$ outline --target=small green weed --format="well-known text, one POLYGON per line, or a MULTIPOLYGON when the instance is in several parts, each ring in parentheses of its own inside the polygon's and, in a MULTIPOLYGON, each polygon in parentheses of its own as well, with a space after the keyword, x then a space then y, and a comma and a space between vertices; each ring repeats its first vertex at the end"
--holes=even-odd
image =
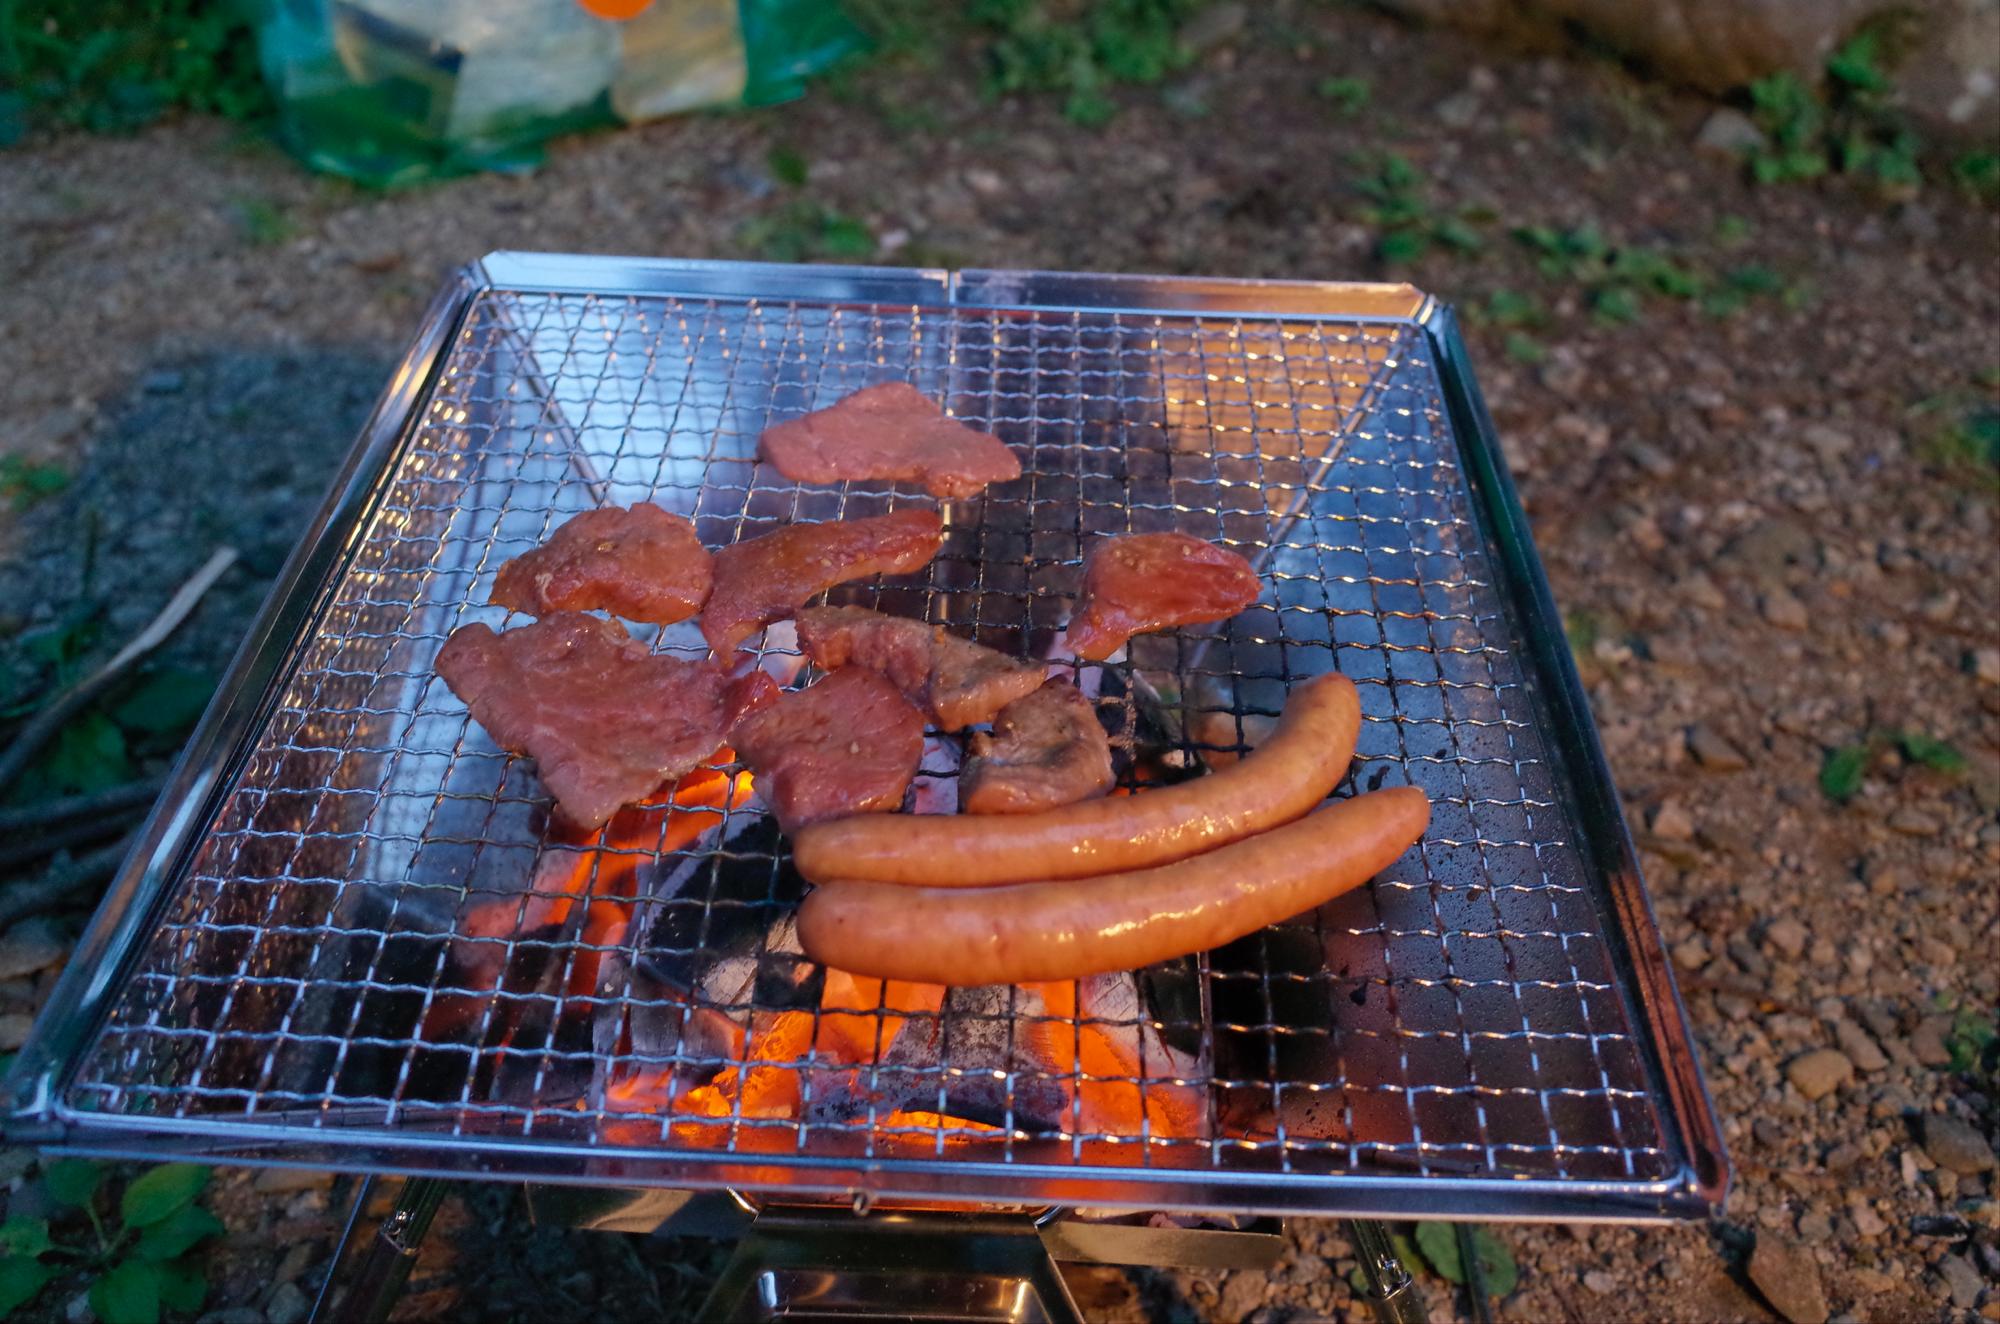
POLYGON ((282 244, 299 232, 296 223, 276 204, 268 199, 250 197, 237 200, 232 207, 235 223, 245 240, 254 245, 267 247, 282 244))
POLYGON ((1868 772, 1878 759, 1891 749, 1896 749, 1907 762, 1947 776, 1957 776, 1967 765, 1964 755, 1950 743, 1920 732, 1888 730, 1869 733, 1859 741, 1835 748, 1825 756, 1818 781, 1823 794, 1837 803, 1845 803, 1860 792, 1868 772))
MULTIPOLYGON (((1389 1238, 1399 1260, 1414 1273, 1429 1273, 1459 1287, 1471 1282, 1459 1243, 1456 1224, 1428 1221, 1415 1224, 1411 1231, 1393 1227, 1389 1238)), ((1469 1232, 1487 1295, 1492 1298, 1505 1298, 1518 1288, 1519 1270, 1508 1246, 1483 1225, 1472 1225, 1469 1232)), ((1366 1296, 1369 1287, 1361 1268, 1351 1271, 1348 1283, 1357 1295, 1366 1296)))
POLYGON ((1851 799, 1861 790, 1873 752, 1869 744, 1863 742, 1840 747, 1830 752, 1823 762, 1818 781, 1821 789, 1829 799, 1843 803, 1851 799))
POLYGON ((1782 71, 1753 82, 1750 88, 1753 118, 1766 135, 1767 143, 1752 150, 1750 165, 1755 179, 1765 184, 1814 179, 1828 172, 1829 160, 1825 145, 1825 109, 1819 97, 1794 72, 1782 71))
POLYGON ((824 205, 804 198, 794 198, 770 214, 747 223, 739 235, 744 246, 765 260, 793 263, 811 261, 853 261, 870 256, 875 252, 875 238, 864 222, 824 205))
POLYGON ((1758 264, 1749 264, 1726 271, 1719 281, 1703 289, 1699 296, 1701 309, 1713 317, 1726 318, 1739 312, 1755 298, 1764 297, 1784 298, 1791 289, 1781 276, 1771 268, 1758 264))
POLYGON ((1989 149, 1967 151, 1953 160, 1949 172, 1955 184, 1973 197, 1989 203, 2000 202, 2000 153, 1989 149))
POLYGON ((1372 85, 1369 79, 1358 77, 1328 77, 1316 83, 1315 92, 1320 98, 1326 101, 1343 117, 1354 116, 1367 107, 1372 97, 1372 85))
POLYGON ((1953 1022, 1946 1036, 1946 1046, 1951 1058, 1951 1068, 1955 1073, 1970 1078, 1990 1092, 1994 1085, 2000 1084, 2000 1016, 1991 1013, 1983 1014, 1969 1006, 1956 1007, 1953 1022))
POLYGON ((1920 457, 1932 467, 1950 475, 1990 482, 2000 480, 2000 399, 1995 398, 2000 382, 1981 377, 1975 388, 1949 390, 1918 402, 1909 409, 1910 427, 1920 457))
POLYGON ((1720 218, 1714 226, 1713 239, 1717 246, 1726 249, 1739 248, 1750 240, 1754 231, 1751 223, 1743 217, 1731 214, 1720 218))
POLYGON ((156 1324, 164 1309, 187 1314, 198 1313, 209 1289, 197 1248, 225 1230, 219 1219, 197 1203, 210 1178, 210 1169, 190 1164, 169 1164, 149 1169, 125 1185, 114 1216, 100 1210, 106 1169, 93 1161, 66 1159, 49 1163, 40 1179, 49 1206, 81 1214, 88 1227, 78 1227, 72 1217, 60 1220, 75 1230, 56 1240, 51 1219, 14 1215, 0 1225, 0 1316, 32 1302, 49 1283, 80 1268, 89 1275, 88 1301, 97 1319, 122 1324, 156 1324))
POLYGON ((11 89, 0 106, 0 146, 37 121, 103 132, 126 132, 139 128, 172 109, 183 108, 247 121, 264 117, 271 103, 259 72, 248 12, 240 0, 0 0, 0 86, 11 89))
POLYGON ((1154 84, 1186 65, 1191 57, 1178 38, 1179 25, 1201 9, 1203 0, 1098 0, 1076 16, 1052 0, 976 0, 969 11, 975 24, 988 35, 986 90, 994 96, 1027 91, 1061 94, 1065 116, 1078 125, 1097 126, 1109 122, 1118 110, 1111 94, 1121 85, 1154 84))
POLYGON ((1472 224, 1486 215, 1475 208, 1445 209, 1431 201, 1428 181, 1409 160, 1391 152, 1356 160, 1364 172, 1352 181, 1352 187, 1367 200, 1360 217, 1377 230, 1377 252, 1382 261, 1392 265, 1414 261, 1435 246, 1463 253, 1477 252, 1484 243, 1472 224))
POLYGON ((41 500, 65 490, 70 482, 70 474, 60 465, 31 461, 19 456, 0 457, 0 496, 16 511, 24 510, 41 500))
POLYGON ((1535 254, 1538 269, 1548 279, 1583 286, 1588 305, 1599 320, 1610 323, 1638 322, 1650 300, 1693 301, 1712 316, 1726 317, 1742 310, 1752 299, 1770 297, 1790 303, 1801 287, 1790 285, 1772 269, 1758 264, 1739 265, 1717 276, 1662 248, 1615 244, 1592 224, 1567 229, 1537 224, 1515 228, 1514 238, 1535 254))
POLYGON ((1546 277, 1584 285, 1592 311, 1602 321, 1624 323, 1638 321, 1646 298, 1659 297, 1686 300, 1700 297, 1709 289, 1708 279, 1665 251, 1636 245, 1614 246, 1594 225, 1565 229, 1543 226, 1520 227, 1513 231, 1516 239, 1536 254, 1538 267, 1546 277))
POLYGON ((1750 171, 1759 182, 1769 184, 1816 179, 1831 172, 1865 180, 1887 193, 1904 195, 1921 185, 1921 142, 1892 105, 1893 80, 1886 66, 1881 29, 1865 29, 1835 51, 1826 62, 1823 90, 1810 87, 1794 73, 1781 72, 1757 81, 1750 88, 1753 116, 1768 140, 1749 154, 1750 171))
POLYGON ((1532 296, 1503 288, 1493 292, 1479 311, 1480 319, 1499 327, 1539 327, 1546 323, 1547 315, 1540 302, 1532 296))
POLYGON ((1536 297, 1503 287, 1492 292, 1483 304, 1472 305, 1468 310, 1469 320, 1502 329, 1506 332, 1503 343, 1504 351, 1512 360, 1531 366, 1545 361, 1548 354, 1546 347, 1530 331, 1545 327, 1549 320, 1547 311, 1536 297))
POLYGON ((767 166, 773 178, 781 184, 794 188, 803 186, 807 181, 809 173, 809 164, 805 157, 795 149, 784 145, 777 145, 770 149, 766 157, 767 166))
POLYGON ((1933 436, 1926 447, 1926 456, 1942 468, 2000 474, 2000 409, 1984 408, 1972 411, 1948 423, 1933 436))
MULTIPOLYGON (((98 791, 127 782, 137 775, 140 758, 171 753, 182 743, 205 708, 216 686, 216 677, 208 671, 173 665, 145 666, 64 725, 8 796, 14 802, 98 791)), ((85 606, 14 644, 0 661, 0 720, 19 718, 34 711, 86 671, 86 658, 100 635, 99 614, 85 606)))

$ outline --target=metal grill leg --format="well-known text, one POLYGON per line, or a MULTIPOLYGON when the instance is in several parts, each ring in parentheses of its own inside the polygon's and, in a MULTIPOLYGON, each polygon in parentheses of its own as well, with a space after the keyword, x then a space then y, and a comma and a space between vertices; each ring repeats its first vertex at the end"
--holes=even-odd
POLYGON ((351 1275, 343 1273, 349 1247, 364 1215, 377 1181, 372 1175, 363 1181, 342 1239, 309 1320, 309 1324, 384 1324, 394 1307, 415 1264, 422 1241, 449 1188, 449 1182, 434 1178, 411 1178, 406 1181, 393 1208, 362 1251, 359 1265, 351 1275))
POLYGON ((1427 1324, 1428 1316, 1421 1294, 1412 1276, 1397 1256, 1385 1225, 1377 1219, 1354 1219, 1348 1223, 1363 1273, 1369 1284, 1368 1302, 1378 1320, 1385 1324, 1427 1324))

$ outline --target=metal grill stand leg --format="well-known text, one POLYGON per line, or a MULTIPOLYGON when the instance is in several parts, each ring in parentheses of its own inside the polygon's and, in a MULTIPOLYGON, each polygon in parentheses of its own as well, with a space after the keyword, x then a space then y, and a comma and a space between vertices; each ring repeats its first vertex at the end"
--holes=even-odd
POLYGON ((1427 1324, 1428 1316, 1422 1297, 1411 1274, 1397 1257, 1385 1225, 1377 1220, 1355 1219, 1349 1225, 1363 1273, 1369 1284, 1368 1302, 1381 1324, 1427 1324))
POLYGON ((422 1240, 449 1188, 449 1182, 434 1178, 410 1178, 405 1182, 395 1205, 362 1252, 360 1262, 351 1275, 342 1273, 349 1244, 365 1213, 377 1180, 371 1176, 363 1181, 340 1246, 312 1312, 309 1324, 383 1324, 393 1309, 416 1262, 422 1240))

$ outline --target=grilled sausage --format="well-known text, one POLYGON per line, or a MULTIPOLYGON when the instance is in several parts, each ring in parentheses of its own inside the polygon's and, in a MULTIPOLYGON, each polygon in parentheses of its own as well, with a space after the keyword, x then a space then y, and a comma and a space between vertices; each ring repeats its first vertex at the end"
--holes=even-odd
POLYGON ((1181 860, 1299 818, 1325 799, 1347 768, 1358 735, 1360 706, 1353 682, 1329 672, 1291 690, 1273 735, 1240 762, 1193 781, 1112 799, 1087 801, 1039 813, 998 817, 875 815, 814 824, 797 832, 793 844, 795 863, 804 877, 961 887, 1093 876, 1181 860))
POLYGON ((951 985, 976 985, 1069 979, 1138 967, 1217 946, 1324 903, 1370 879, 1422 836, 1430 815, 1424 793, 1407 785, 1340 800, 1290 824, 1171 865, 1087 879, 1028 883, 972 890, 839 880, 816 888, 801 905, 796 930, 806 955, 830 967, 857 975, 951 985))

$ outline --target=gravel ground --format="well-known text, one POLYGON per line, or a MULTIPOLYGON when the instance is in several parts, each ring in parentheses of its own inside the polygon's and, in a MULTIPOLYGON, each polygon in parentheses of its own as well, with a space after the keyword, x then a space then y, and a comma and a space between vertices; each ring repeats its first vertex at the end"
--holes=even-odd
MULTIPOLYGON (((1044 105, 987 106, 949 69, 879 69, 782 111, 694 117, 559 145, 543 171, 380 196, 302 174, 263 143, 215 122, 175 122, 129 140, 59 138, 0 155, 0 451, 63 463, 75 481, 10 523, 0 582, 0 627, 18 635, 86 591, 115 603, 106 639, 118 639, 223 538, 246 555, 173 648, 190 662, 219 667, 442 272, 491 248, 753 257, 809 200, 865 221, 884 261, 1339 278, 1382 276, 1348 153, 1394 148, 1424 171, 1439 209, 1471 208, 1488 241, 1473 255, 1437 250, 1396 274, 1477 311, 1500 289, 1532 294, 1546 313, 1531 342, 1487 316, 1471 328, 1482 375, 1576 644, 1737 1166, 1734 1197, 1714 1224, 1666 1229, 1502 1228, 1522 1271, 1503 1319, 2000 1319, 2000 1219, 1991 1146, 1999 1100, 1949 1058, 1955 1008, 1991 1026, 2000 997, 2000 629, 1993 476, 1940 450, 1950 421, 1994 398, 1997 216, 1936 189, 1894 204, 1844 187, 1751 189, 1732 163, 1691 146, 1711 107, 1644 87, 1613 67, 1505 57, 1348 11, 1279 6, 1102 130, 1069 127, 1044 105), (1761 264, 1784 286, 1725 318, 1653 298, 1629 325, 1594 318, 1576 281, 1542 274, 1508 227, 1590 225, 1708 272, 1761 264), (1829 751, 1891 731, 1950 741, 1967 766, 1940 773, 1881 739, 1855 797, 1836 804, 1816 784, 1829 751), (1334 74, 1373 79, 1369 105, 1344 118, 1311 90, 1334 74), (789 190, 765 170, 775 145, 811 163, 807 185, 789 190)), ((715 1267, 715 1247, 528 1228, 510 1192, 484 1189, 448 1205, 404 1312, 411 1317, 549 1318, 684 1311, 715 1267)), ((1300 1220, 1271 1273, 1079 1272, 1074 1282, 1094 1319, 1357 1319, 1340 1226, 1300 1220)), ((223 1177, 214 1203, 232 1229, 213 1273, 219 1317, 284 1319, 322 1273, 347 1184, 223 1177)), ((49 974, 9 969, 0 1020, 17 1034, 49 974)), ((0 941, 6 953, 73 933, 81 914, 60 914, 0 941)), ((1466 1306, 1429 1280, 1435 1313, 1466 1306)))

